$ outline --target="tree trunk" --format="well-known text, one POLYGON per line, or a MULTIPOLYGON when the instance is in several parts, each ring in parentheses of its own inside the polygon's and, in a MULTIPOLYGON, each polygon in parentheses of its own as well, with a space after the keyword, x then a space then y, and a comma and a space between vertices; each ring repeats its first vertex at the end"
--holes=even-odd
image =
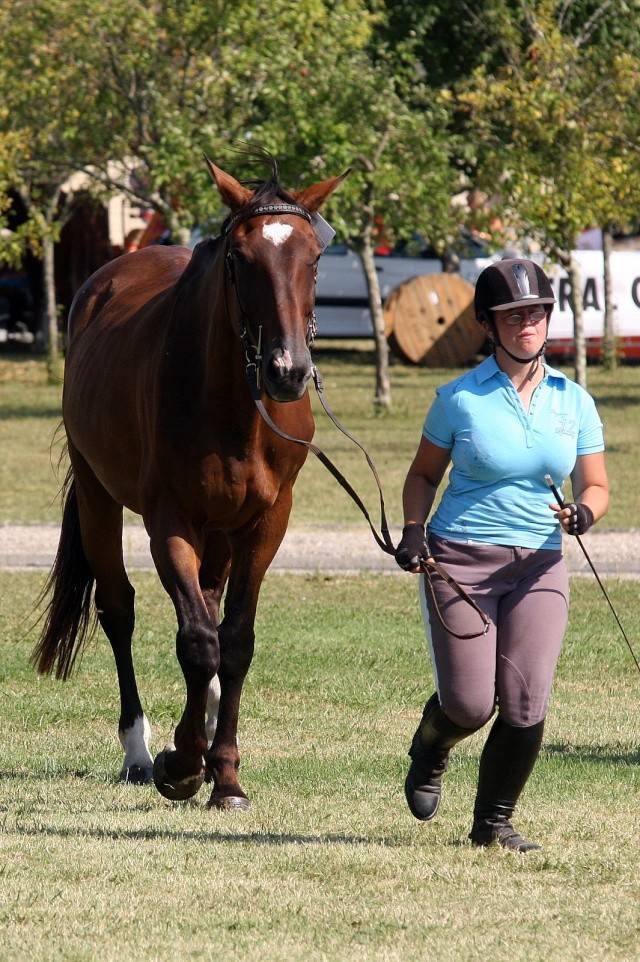
POLYGON ((45 297, 45 336, 48 377, 50 383, 57 383, 62 377, 60 352, 55 284, 54 259, 54 242, 52 234, 48 230, 42 238, 45 297))
POLYGON ((613 237, 608 227, 603 230, 603 272, 604 294, 604 316, 602 342, 602 357, 603 365, 606 370, 613 370, 617 365, 617 355, 614 325, 615 313, 615 306, 613 302, 611 270, 611 255, 613 247, 613 237))
MULTIPOLYGON (((20 195, 37 228, 43 254, 44 310, 41 333, 46 350, 48 378, 50 383, 59 383, 62 377, 62 370, 59 340, 55 282, 55 240, 64 222, 63 214, 59 209, 62 192, 61 183, 52 182, 46 190, 44 203, 42 207, 35 203, 29 190, 25 187, 20 191, 20 195)), ((71 209, 68 205, 67 212, 71 209)))
POLYGON ((389 409, 391 405, 391 390, 388 370, 389 366, 389 349, 387 340, 385 336, 385 325, 378 276, 375 264, 373 247, 369 241, 366 239, 358 245, 357 251, 362 264, 366 282, 375 341, 376 375, 375 404, 378 409, 389 409))
POLYGON ((576 382, 586 390, 587 384, 586 346, 584 327, 582 288, 582 274, 580 265, 573 252, 569 254, 567 269, 570 285, 570 304, 573 315, 574 339, 574 373, 576 382))

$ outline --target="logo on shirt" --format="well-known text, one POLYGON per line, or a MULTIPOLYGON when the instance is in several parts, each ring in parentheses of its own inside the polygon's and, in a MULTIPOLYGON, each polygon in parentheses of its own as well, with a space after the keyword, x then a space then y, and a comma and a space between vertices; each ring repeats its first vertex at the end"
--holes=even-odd
POLYGON ((566 436, 574 438, 577 434, 577 420, 566 413, 562 413, 554 412, 555 420, 555 433, 562 436, 566 436))

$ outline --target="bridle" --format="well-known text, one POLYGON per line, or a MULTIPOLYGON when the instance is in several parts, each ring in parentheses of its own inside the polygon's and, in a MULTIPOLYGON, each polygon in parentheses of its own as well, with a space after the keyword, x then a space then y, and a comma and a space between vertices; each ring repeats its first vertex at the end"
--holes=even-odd
MULTIPOLYGON (((246 361, 246 374, 252 398, 261 416, 270 429, 284 440, 304 446, 316 456, 349 495, 365 517, 376 542, 383 552, 395 557, 396 550, 390 535, 381 483, 375 464, 363 446, 340 422, 325 399, 322 378, 316 366, 312 364, 312 376, 319 400, 326 414, 337 428, 362 451, 378 487, 380 512, 380 533, 376 529, 366 507, 357 492, 324 452, 312 442, 293 437, 280 429, 271 418, 263 402, 260 387, 260 377, 262 326, 258 328, 257 342, 253 340, 249 331, 248 318, 241 301, 236 281, 232 254, 229 248, 229 235, 242 221, 261 215, 283 214, 300 216, 312 225, 312 218, 308 211, 298 205, 286 203, 259 206, 240 211, 226 221, 221 232, 225 242, 225 263, 227 275, 234 290, 238 312, 238 333, 243 345, 246 361)), ((420 568, 423 573, 440 623, 449 634, 459 639, 470 639, 486 634, 490 625, 488 617, 458 582, 454 580, 432 556, 421 560, 420 568), (460 597, 476 611, 482 622, 483 628, 476 633, 461 634, 454 631, 445 623, 438 604, 432 582, 434 574, 444 579, 460 597)), ((316 314, 314 310, 309 317, 306 340, 308 348, 312 346, 317 329, 316 314)), ((229 318, 230 314, 227 298, 227 285, 225 285, 225 305, 229 318)))
MULTIPOLYGON (((256 381, 259 387, 262 356, 262 325, 258 325, 257 338, 253 339, 250 332, 247 313, 242 303, 235 274, 235 265, 229 242, 231 233, 242 222, 257 216, 283 214, 301 217, 312 225, 312 215, 300 205, 289 203, 260 205, 240 211, 228 219, 223 225, 221 234, 225 241, 225 249, 224 258, 226 271, 235 295, 238 320, 238 333, 242 341, 247 363, 247 372, 251 366, 255 372, 256 381)), ((313 345, 317 330, 317 317, 313 309, 308 318, 306 341, 308 349, 313 345)), ((225 285, 224 292, 227 315, 231 317, 227 298, 227 286, 225 285)), ((317 275, 317 266, 316 264, 314 280, 317 275)))

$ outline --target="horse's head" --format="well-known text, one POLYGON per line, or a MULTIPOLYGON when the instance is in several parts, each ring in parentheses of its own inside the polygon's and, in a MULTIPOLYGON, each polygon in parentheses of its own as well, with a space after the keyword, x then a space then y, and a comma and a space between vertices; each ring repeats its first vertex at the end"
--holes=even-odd
POLYGON ((285 192, 279 186, 276 165, 272 158, 272 178, 251 191, 206 159, 222 199, 232 212, 223 225, 227 279, 231 294, 227 299, 228 309, 243 343, 249 366, 254 365, 258 383, 262 382, 270 397, 281 402, 297 400, 303 395, 312 370, 310 347, 315 331, 315 284, 318 261, 323 249, 313 225, 313 219, 323 203, 344 178, 345 174, 292 193, 285 192))

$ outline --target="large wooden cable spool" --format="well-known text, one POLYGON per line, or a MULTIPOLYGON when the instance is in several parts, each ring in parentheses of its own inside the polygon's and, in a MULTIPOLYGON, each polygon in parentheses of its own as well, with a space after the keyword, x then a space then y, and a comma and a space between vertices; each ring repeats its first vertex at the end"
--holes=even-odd
POLYGON ((485 341, 485 335, 481 326, 476 320, 473 308, 474 287, 457 274, 433 273, 417 276, 404 282, 391 292, 384 304, 385 333, 391 348, 400 358, 414 364, 436 367, 450 367, 463 366, 475 358, 485 341))

